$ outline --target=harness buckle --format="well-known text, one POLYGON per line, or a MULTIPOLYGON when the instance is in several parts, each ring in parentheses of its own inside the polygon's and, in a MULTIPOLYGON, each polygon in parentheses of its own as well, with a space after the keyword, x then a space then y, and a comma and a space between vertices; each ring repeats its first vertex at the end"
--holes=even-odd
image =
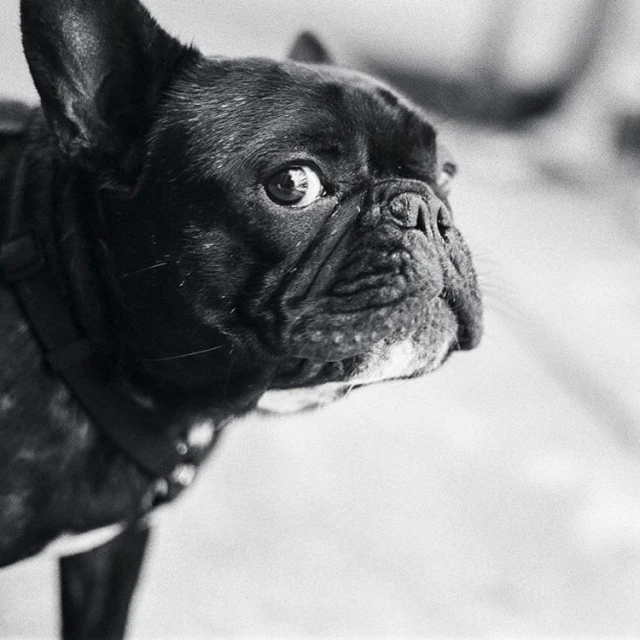
POLYGON ((26 279, 40 271, 45 263, 44 256, 38 242, 32 233, 26 233, 9 241, 2 246, 0 253, 0 268, 5 280, 9 283, 14 283, 26 279))

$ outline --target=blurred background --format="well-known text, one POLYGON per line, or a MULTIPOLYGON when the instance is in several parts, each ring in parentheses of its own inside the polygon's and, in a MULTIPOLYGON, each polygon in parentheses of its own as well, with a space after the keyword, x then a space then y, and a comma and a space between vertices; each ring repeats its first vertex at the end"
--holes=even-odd
MULTIPOLYGON (((348 399, 317 412, 293 417, 252 416, 233 425, 191 491, 161 519, 129 625, 132 638, 264 637, 639 636, 640 628, 640 2, 634 0, 254 0, 146 0, 164 28, 211 54, 284 57, 299 30, 313 29, 341 63, 385 77, 428 109, 460 167, 451 198, 457 222, 475 253, 486 301, 486 336, 478 350, 453 357, 443 369, 423 379, 354 392, 348 399)), ((41 556, 0 573, 0 637, 51 637, 58 631, 55 560, 41 556)), ((0 9, 0 96, 36 101, 18 39, 18 0, 3 0, 0 9)))

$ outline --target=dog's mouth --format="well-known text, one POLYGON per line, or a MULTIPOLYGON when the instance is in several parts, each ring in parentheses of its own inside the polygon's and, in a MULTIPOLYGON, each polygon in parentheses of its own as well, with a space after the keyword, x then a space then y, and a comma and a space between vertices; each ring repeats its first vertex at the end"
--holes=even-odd
POLYGON ((314 334, 300 339, 299 344, 304 345, 300 354, 283 362, 279 368, 267 394, 260 399, 259 407, 266 411, 283 413, 314 408, 339 399, 354 389, 379 382, 419 377, 436 369, 456 350, 473 348, 479 339, 480 323, 476 303, 444 290, 429 302, 415 295, 404 303, 373 312, 373 323, 367 325, 367 313, 355 314, 351 317, 341 316, 341 327, 337 331, 329 326, 331 318, 320 316, 314 334), (377 313, 389 320, 380 327, 377 313), (348 322, 352 320, 359 324, 350 332, 348 322))
POLYGON ((356 309, 333 309, 332 300, 312 306, 299 315, 292 327, 288 340, 289 353, 295 358, 319 362, 338 362, 361 358, 381 344, 394 344, 411 340, 419 343, 421 337, 430 336, 435 328, 447 335, 458 348, 471 348, 478 339, 474 313, 470 313, 467 302, 446 289, 434 295, 429 291, 420 291, 382 306, 373 303, 370 308, 356 309))
MULTIPOLYGON (((438 296, 434 301, 421 307, 421 313, 406 321, 401 323, 384 337, 375 340, 371 330, 367 335, 365 348, 358 353, 341 359, 328 359, 321 357, 323 353, 335 355, 335 337, 330 334, 320 336, 317 342, 311 343, 315 349, 316 357, 298 357, 283 362, 277 372, 268 392, 259 399, 258 408, 269 413, 289 413, 317 408, 342 398, 355 389, 368 385, 382 382, 419 377, 434 370, 444 363, 451 353, 461 348, 470 348, 471 343, 461 344, 459 337, 468 335, 467 325, 461 324, 455 311, 455 306, 445 300, 444 296, 438 296), (322 344, 325 336, 329 343, 322 344)), ((341 339, 338 347, 361 346, 365 338, 358 343, 355 332, 350 340, 344 329, 339 335, 341 339)))
POLYGON ((416 323, 412 329, 403 326, 357 355, 338 360, 329 361, 312 358, 298 358, 282 363, 269 390, 259 401, 259 409, 274 413, 288 413, 315 408, 342 398, 353 390, 363 386, 381 382, 418 377, 436 369, 456 350, 461 348, 457 338, 458 324, 452 309, 441 299, 433 305, 439 307, 438 313, 424 314, 421 323, 416 323))
POLYGON ((301 349, 295 356, 282 362, 273 388, 286 389, 309 386, 331 382, 348 382, 352 385, 360 385, 383 380, 418 376, 441 365, 452 351, 469 347, 459 343, 460 324, 450 304, 445 301, 444 296, 440 296, 426 304, 413 299, 392 309, 383 309, 384 324, 378 319, 377 310, 373 312, 373 322, 365 329, 355 328, 351 331, 343 323, 352 320, 357 323, 366 324, 366 313, 340 317, 341 329, 335 329, 325 326, 331 318, 322 317, 318 318, 318 325, 305 344, 304 337, 300 339, 301 349))

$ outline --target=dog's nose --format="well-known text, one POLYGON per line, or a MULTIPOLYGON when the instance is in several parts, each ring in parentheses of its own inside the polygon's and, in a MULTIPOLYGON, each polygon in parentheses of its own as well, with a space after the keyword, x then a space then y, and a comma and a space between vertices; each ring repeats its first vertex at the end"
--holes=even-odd
POLYGON ((400 193, 389 203, 389 211, 395 222, 403 228, 417 228, 426 231, 431 228, 434 233, 439 235, 444 241, 448 241, 448 233, 451 227, 451 219, 447 208, 441 200, 434 195, 425 196, 415 193, 400 193))

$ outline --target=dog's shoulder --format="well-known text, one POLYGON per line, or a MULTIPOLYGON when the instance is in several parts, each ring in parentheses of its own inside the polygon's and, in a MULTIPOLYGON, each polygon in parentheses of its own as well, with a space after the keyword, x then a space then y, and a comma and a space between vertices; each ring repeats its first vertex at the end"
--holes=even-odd
MULTIPOLYGON (((42 353, 17 300, 14 290, 0 277, 0 520, 3 524, 0 533, 0 566, 10 560, 17 541, 25 548, 29 547, 35 512, 40 512, 39 501, 46 501, 52 489, 50 480, 55 474, 55 469, 63 467, 66 440, 83 432, 70 429, 78 423, 76 406, 63 384, 44 368, 42 353)), ((0 235, 4 237, 11 206, 16 169, 27 143, 26 127, 32 109, 19 103, 0 102, 0 235)))

